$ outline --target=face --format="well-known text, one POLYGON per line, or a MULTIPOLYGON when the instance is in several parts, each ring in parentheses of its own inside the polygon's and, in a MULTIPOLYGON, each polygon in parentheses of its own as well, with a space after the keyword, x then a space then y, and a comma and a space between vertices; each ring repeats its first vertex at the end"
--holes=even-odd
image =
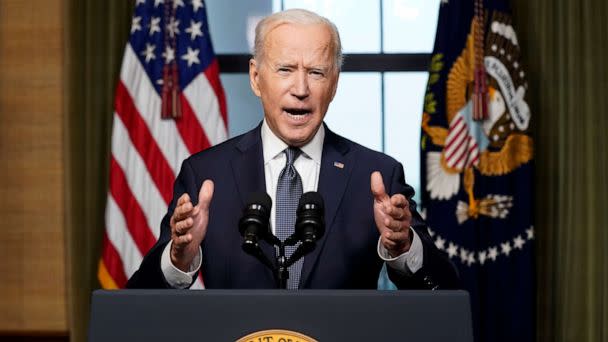
POLYGON ((317 131, 335 94, 339 73, 335 66, 330 29, 321 24, 311 25, 282 24, 267 33, 261 61, 250 60, 250 83, 253 91, 261 100, 266 120, 271 130, 282 140, 289 145, 299 147, 309 142, 317 131))

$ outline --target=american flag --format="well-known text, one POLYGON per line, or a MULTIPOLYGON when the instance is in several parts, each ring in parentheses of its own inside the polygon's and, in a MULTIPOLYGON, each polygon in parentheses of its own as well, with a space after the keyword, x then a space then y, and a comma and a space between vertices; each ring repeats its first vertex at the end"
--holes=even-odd
MULTIPOLYGON (((129 41, 126 46, 118 84, 116 90, 110 165, 110 180, 106 209, 102 256, 99 264, 98 277, 103 288, 123 288, 127 280, 138 268, 143 257, 159 237, 161 220, 172 197, 172 185, 182 161, 190 155, 227 139, 227 120, 225 96, 219 78, 219 70, 210 39, 204 0, 136 0, 129 41)), ((192 288, 202 288, 202 282, 199 278, 192 288)))
POLYGON ((461 170, 466 167, 470 167, 479 163, 479 148, 475 136, 471 131, 469 124, 462 113, 458 113, 454 119, 450 122, 448 135, 445 147, 445 159, 447 166, 453 169, 461 170))

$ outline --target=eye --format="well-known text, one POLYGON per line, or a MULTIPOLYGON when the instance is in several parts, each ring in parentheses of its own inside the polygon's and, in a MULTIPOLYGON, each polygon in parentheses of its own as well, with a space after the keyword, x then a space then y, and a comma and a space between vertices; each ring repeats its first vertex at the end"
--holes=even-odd
POLYGON ((325 73, 323 71, 319 70, 312 70, 308 73, 311 75, 315 77, 324 77, 325 75, 325 73))
POLYGON ((279 67, 277 70, 278 73, 282 74, 286 74, 290 72, 291 70, 289 68, 285 67, 279 67))

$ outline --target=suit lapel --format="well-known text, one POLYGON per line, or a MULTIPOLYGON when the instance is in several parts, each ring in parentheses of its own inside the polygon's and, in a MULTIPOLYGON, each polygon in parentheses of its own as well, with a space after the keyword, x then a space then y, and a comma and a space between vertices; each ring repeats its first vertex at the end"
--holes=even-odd
MULTIPOLYGON (((238 190, 241 201, 241 208, 244 207, 251 193, 256 192, 266 192, 263 153, 263 149, 261 137, 261 123, 257 128, 244 135, 237 144, 236 147, 239 152, 236 157, 232 160, 231 165, 235 183, 238 190)), ((274 247, 264 241, 260 241, 260 246, 267 256, 271 256, 271 260, 274 260, 275 252, 274 247)), ((242 213, 236 213, 238 216, 242 213)))
POLYGON ((240 152, 231 162, 232 170, 234 176, 234 180, 236 185, 242 202, 242 206, 244 206, 249 196, 253 192, 265 192, 266 188, 265 183, 262 145, 260 131, 261 126, 258 126, 257 128, 244 135, 236 145, 237 150, 240 152))
POLYGON ((333 133, 325 126, 326 134, 323 149, 318 187, 318 191, 324 200, 325 208, 325 218, 326 230, 324 236, 318 241, 316 249, 305 257, 301 277, 301 285, 306 285, 311 272, 315 265, 319 255, 324 246, 326 240, 334 226, 333 222, 339 207, 352 171, 354 166, 354 157, 352 153, 348 153, 350 148, 347 141, 333 133))

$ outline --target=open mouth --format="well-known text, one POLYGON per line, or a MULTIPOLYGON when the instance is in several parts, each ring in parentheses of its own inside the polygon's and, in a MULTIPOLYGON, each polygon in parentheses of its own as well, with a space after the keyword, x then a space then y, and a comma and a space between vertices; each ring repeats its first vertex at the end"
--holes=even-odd
POLYGON ((301 123, 303 123, 307 122, 310 117, 310 114, 312 114, 312 110, 307 108, 283 108, 284 112, 285 112, 292 122, 301 123))
POLYGON ((293 116, 299 116, 304 115, 311 114, 311 110, 306 108, 284 108, 284 111, 289 114, 293 116))

